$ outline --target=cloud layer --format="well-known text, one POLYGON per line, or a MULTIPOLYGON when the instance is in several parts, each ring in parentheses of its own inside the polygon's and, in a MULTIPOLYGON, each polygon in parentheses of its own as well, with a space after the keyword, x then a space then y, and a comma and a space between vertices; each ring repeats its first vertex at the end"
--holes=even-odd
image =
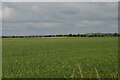
POLYGON ((0 0, 3 2, 118 2, 120 0, 0 0))
POLYGON ((118 4, 116 3, 111 3, 107 2, 105 3, 93 2, 95 3, 88 2, 84 3, 80 2, 76 3, 76 2, 73 3, 69 2, 57 3, 52 3, 46 2, 48 3, 32 2, 17 2, 11 3, 9 2, 5 3, 7 2, 3 3, 3 10, 2 8, 3 16, 3 35, 32 35, 55 34, 60 34, 79 33, 83 33, 102 32, 117 32, 118 29, 117 28, 118 8, 118 4))

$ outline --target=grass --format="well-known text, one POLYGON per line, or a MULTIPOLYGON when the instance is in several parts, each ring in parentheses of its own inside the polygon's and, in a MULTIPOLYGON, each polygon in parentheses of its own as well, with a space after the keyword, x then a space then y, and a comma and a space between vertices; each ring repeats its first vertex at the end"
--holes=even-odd
POLYGON ((118 51, 118 38, 116 37, 98 37, 90 38, 87 37, 83 38, 15 38, 3 39, 3 78, 76 78, 74 77, 81 78, 109 78, 118 77, 118 51))
POLYGON ((2 38, 0 38, 0 79, 2 79, 2 38))

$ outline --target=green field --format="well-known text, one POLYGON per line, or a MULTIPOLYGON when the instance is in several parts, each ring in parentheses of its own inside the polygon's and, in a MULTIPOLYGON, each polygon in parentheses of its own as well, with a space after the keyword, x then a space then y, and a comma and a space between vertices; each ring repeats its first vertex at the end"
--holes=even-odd
POLYGON ((2 44, 3 42, 3 68, 3 78, 76 78, 74 77, 81 78, 110 78, 114 77, 116 78, 118 74, 118 38, 116 37, 94 37, 74 38, 66 38, 60 37, 62 38, 4 38, 2 44))

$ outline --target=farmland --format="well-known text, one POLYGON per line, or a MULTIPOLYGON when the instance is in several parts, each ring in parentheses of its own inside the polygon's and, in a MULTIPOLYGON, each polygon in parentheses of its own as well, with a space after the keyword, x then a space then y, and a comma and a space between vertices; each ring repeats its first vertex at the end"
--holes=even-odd
POLYGON ((118 46, 118 38, 116 37, 87 37, 65 38, 63 37, 59 38, 55 37, 57 38, 3 38, 3 43, 2 41, 3 47, 3 65, 2 70, 3 68, 3 77, 6 78, 76 78, 74 77, 81 78, 108 78, 117 77, 118 71, 118 46))

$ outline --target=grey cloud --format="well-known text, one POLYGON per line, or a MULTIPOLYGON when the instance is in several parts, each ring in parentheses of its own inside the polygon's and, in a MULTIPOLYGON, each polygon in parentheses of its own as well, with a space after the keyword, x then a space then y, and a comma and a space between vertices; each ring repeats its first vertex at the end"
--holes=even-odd
MULTIPOLYGON (((104 3, 100 3, 96 2, 92 3, 89 2, 85 3, 80 2, 76 3, 77 2, 73 3, 68 2, 66 3, 46 3, 32 2, 24 3, 26 2, 22 2, 16 3, 18 2, 11 3, 7 2, 9 3, 3 3, 3 11, 7 6, 7 8, 12 9, 13 13, 11 12, 12 13, 8 16, 12 16, 8 18, 3 18, 3 34, 6 35, 9 33, 12 35, 21 35, 41 34, 59 34, 76 33, 80 33, 99 32, 116 32, 117 30, 117 17, 118 12, 117 7, 118 6, 117 3, 108 3, 110 2, 104 3), (85 25, 80 27, 78 25, 85 25)), ((4 15, 6 13, 3 13, 3 17, 4 15)))

